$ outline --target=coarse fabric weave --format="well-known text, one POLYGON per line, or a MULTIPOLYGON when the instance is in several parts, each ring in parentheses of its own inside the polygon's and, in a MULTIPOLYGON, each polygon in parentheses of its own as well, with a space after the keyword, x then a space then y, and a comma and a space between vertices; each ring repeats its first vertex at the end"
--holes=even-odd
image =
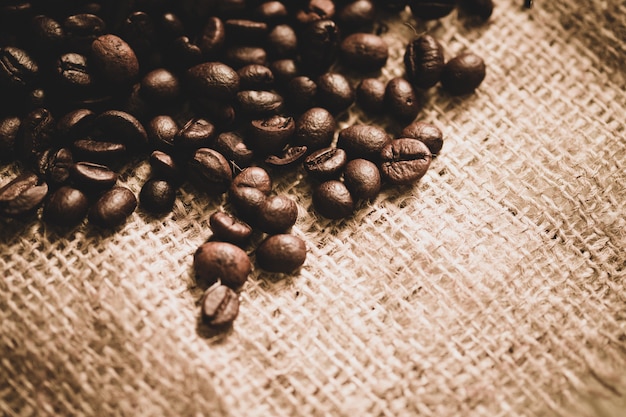
MULTIPOLYGON (((488 24, 475 25, 453 14, 438 22, 418 25, 407 12, 389 22, 389 31, 382 35, 392 48, 382 79, 403 75, 402 54, 407 41, 426 28, 443 43, 447 59, 467 49, 485 58, 488 76, 475 94, 452 99, 437 88, 430 90, 418 119, 436 124, 445 134, 445 145, 425 177, 412 187, 387 187, 373 203, 361 204, 352 218, 334 222, 319 217, 311 206, 311 183, 301 169, 275 176, 275 191, 297 199, 300 214, 293 233, 304 239, 310 252, 300 272, 285 276, 255 270, 241 291, 241 309, 232 331, 213 335, 198 325, 201 290, 195 286, 192 264, 194 250, 211 235, 207 218, 227 200, 210 199, 187 185, 180 190, 173 213, 159 219, 137 210, 119 233, 105 234, 85 224, 64 235, 49 229, 41 221, 2 222, 0 236, 0 416, 360 416, 463 416, 467 417, 568 416, 626 416, 626 92, 626 6, 622 0, 583 2, 576 0, 536 1, 533 10, 522 10, 522 1, 501 0, 488 24)), ((147 163, 127 169, 120 181, 137 193, 150 174, 147 163)), ((354 110, 340 119, 341 128, 357 122, 387 124, 385 117, 369 118, 354 110)), ((3 184, 14 175, 14 167, 4 167, 0 175, 3 184)))

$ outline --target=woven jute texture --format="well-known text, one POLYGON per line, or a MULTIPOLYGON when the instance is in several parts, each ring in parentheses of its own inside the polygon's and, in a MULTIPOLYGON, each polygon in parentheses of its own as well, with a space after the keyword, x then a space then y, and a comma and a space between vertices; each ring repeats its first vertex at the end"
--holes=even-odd
MULTIPOLYGON (((445 145, 425 177, 413 187, 387 188, 375 201, 361 205, 353 217, 337 222, 318 217, 311 205, 311 184, 300 170, 276 176, 275 190, 297 200, 301 214, 292 232, 305 240, 309 251, 306 263, 299 272, 285 276, 255 270, 241 291, 241 312, 231 332, 213 335, 198 325, 200 290, 194 285, 192 254, 211 234, 207 218, 226 201, 208 198, 187 185, 181 189, 173 213, 157 220, 137 210, 119 233, 105 234, 86 225, 62 235, 39 222, 3 222, 0 234, 0 415, 13 416, 467 416, 626 416, 626 128, 626 81, 626 7, 622 0, 583 2, 577 0, 537 1, 533 10, 523 11, 521 1, 499 1, 487 25, 473 25, 452 15, 427 27, 444 45, 447 58, 468 49, 485 58, 488 70, 485 81, 474 95, 453 99, 436 88, 429 92, 418 119, 436 124, 445 134, 445 145)), ((423 28, 404 13, 383 36, 391 46, 391 58, 381 77, 402 75, 401 55, 408 40, 423 28)), ((150 172, 145 163, 126 171, 120 181, 137 193, 150 172)), ((370 119, 354 111, 340 119, 342 128, 354 122, 387 123, 386 118, 370 119)), ((0 171, 3 184, 15 173, 7 166, 0 171)))

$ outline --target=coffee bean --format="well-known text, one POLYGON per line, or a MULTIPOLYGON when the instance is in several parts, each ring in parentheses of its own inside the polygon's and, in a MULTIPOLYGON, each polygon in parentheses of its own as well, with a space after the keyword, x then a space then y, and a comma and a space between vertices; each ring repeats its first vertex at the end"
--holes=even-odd
POLYGON ((141 189, 139 196, 139 202, 142 208, 147 212, 157 214, 169 212, 172 210, 176 196, 176 189, 169 181, 153 178, 145 182, 141 189))
POLYGON ((279 115, 274 115, 265 118, 252 120, 249 125, 248 132, 248 141, 250 145, 257 153, 267 155, 281 150, 290 140, 295 133, 296 129, 295 120, 291 117, 279 115))
POLYGON ((349 161, 346 165, 343 173, 344 183, 346 187, 355 199, 372 200, 379 194, 381 187, 381 177, 379 169, 373 162, 360 158, 349 161))
POLYGON ((134 52, 131 48, 124 40, 113 34, 106 34, 95 39, 91 45, 91 56, 94 61, 95 67, 98 71, 105 81, 115 86, 129 84, 136 78, 139 72, 139 62, 134 52))
POLYGON ((13 155, 17 137, 21 122, 20 118, 15 116, 8 116, 0 118, 0 160, 10 159, 13 155))
POLYGON ((254 223, 257 217, 258 208, 267 197, 271 191, 272 187, 272 181, 268 173, 263 168, 252 166, 245 169, 234 178, 229 190, 229 199, 230 201, 241 218, 250 223, 254 223))
POLYGON ((289 197, 282 195, 275 195, 266 198, 260 205, 258 209, 258 216, 256 224, 260 230, 266 233, 271 234, 283 233, 290 229, 296 222, 298 214, 298 210, 296 202, 289 197))
POLYGON ((89 70, 86 56, 76 53, 68 53, 60 56, 56 64, 56 73, 59 84, 65 94, 69 93, 79 94, 87 92, 94 85, 94 81, 89 70))
POLYGON ((414 120, 421 108, 421 104, 417 95, 411 84, 405 79, 401 77, 397 77, 390 80, 387 84, 385 92, 385 103, 388 113, 397 120, 403 122, 410 122, 414 120))
POLYGON ((249 240, 253 232, 253 230, 251 226, 229 214, 222 211, 216 211, 210 216, 209 221, 210 226, 216 239, 238 245, 243 245, 249 240))
POLYGON ((241 171, 233 180, 232 187, 241 188, 253 188, 258 189, 267 195, 271 192, 273 184, 270 176, 262 167, 252 166, 241 171))
POLYGON ((182 182, 183 174, 179 165, 172 156, 164 152, 155 149, 150 156, 149 160, 154 178, 164 179, 174 184, 178 184, 182 182))
POLYGON ((231 67, 222 63, 216 62, 207 62, 189 68, 186 73, 189 86, 189 91, 191 95, 199 95, 221 100, 230 100, 234 98, 240 87, 240 81, 237 72, 231 67))
POLYGON ((33 163, 38 152, 48 148, 53 144, 56 124, 51 112, 45 108, 38 108, 27 114, 22 120, 16 138, 16 150, 18 154, 23 160, 33 163))
POLYGON ((62 25, 66 35, 66 39, 69 49, 77 53, 86 54, 90 52, 92 43, 99 37, 106 33, 106 24, 101 18, 96 15, 88 13, 83 13, 69 16, 63 21, 62 25))
POLYGON ((425 34, 409 42, 405 50, 404 61, 407 78, 416 88, 427 89, 432 87, 439 82, 444 65, 444 55, 442 46, 433 36, 425 34))
POLYGON ((69 143, 82 137, 86 137, 93 127, 93 122, 96 116, 94 112, 88 109, 82 108, 78 108, 68 112, 57 121, 56 128, 57 134, 60 140, 64 142, 69 143))
POLYGON ((282 168, 293 167, 301 160, 306 156, 308 150, 306 146, 289 146, 282 150, 280 154, 271 155, 266 158, 264 162, 269 165, 276 168, 282 168))
POLYGON ((86 192, 97 192, 108 189, 114 186, 119 175, 104 165, 88 162, 78 162, 70 167, 70 176, 76 186, 86 192))
POLYGON ((423 20, 432 20, 439 19, 446 16, 452 12, 456 5, 456 0, 409 0, 408 4, 412 13, 415 18, 423 20))
POLYGON ((235 42, 241 40, 245 40, 248 42, 257 42, 260 40, 264 39, 268 31, 268 25, 264 22, 245 19, 228 19, 224 21, 227 40, 235 42))
POLYGON ((104 164, 113 164, 119 162, 120 158, 124 158, 126 154, 126 148, 122 143, 100 141, 88 138, 78 140, 73 143, 73 152, 77 160, 82 161, 99 163, 104 164))
POLYGON ((267 57, 267 53, 264 48, 257 46, 231 46, 225 49, 223 60, 225 64, 229 65, 236 70, 248 65, 267 65, 268 62, 267 57))
POLYGON ((232 288, 237 288, 243 285, 246 281, 251 271, 251 263, 247 254, 239 247, 228 242, 210 241, 200 246, 196 251, 194 255, 194 267, 197 283, 202 287, 207 287, 212 285, 219 280, 222 284, 232 288))
POLYGON ((343 129, 339 132, 337 146, 345 150, 349 159, 362 158, 374 161, 378 160, 380 155, 380 151, 391 141, 391 137, 385 130, 380 127, 373 125, 356 124, 343 129))
POLYGON ((30 20, 29 29, 30 36, 29 43, 31 48, 39 54, 48 57, 54 55, 62 48, 65 41, 65 33, 60 23, 51 17, 44 15, 36 15, 30 20))
POLYGON ((372 114, 378 114, 383 112, 384 108, 384 98, 386 85, 381 80, 374 78, 364 78, 358 83, 356 90, 356 104, 367 113, 372 114))
POLYGON ((315 104, 317 95, 317 85, 314 80, 313 80, 307 76, 296 76, 289 81, 286 88, 286 97, 289 108, 299 112, 312 108, 315 104))
POLYGON ((306 260, 307 250, 305 242, 298 237, 290 234, 277 234, 268 237, 258 246, 255 253, 258 266, 262 269, 269 272, 284 273, 290 273, 301 267, 306 260))
POLYGON ((205 59, 213 60, 221 50, 224 44, 226 35, 224 23, 218 16, 213 16, 208 18, 202 29, 198 43, 198 45, 205 59))
POLYGON ((266 42, 266 49, 268 53, 272 58, 277 59, 291 57, 295 56, 298 51, 298 38, 295 30, 290 26, 286 24, 278 24, 269 31, 266 42))
POLYGON ((336 18, 339 23, 343 33, 352 32, 352 31, 369 29, 376 18, 376 9, 374 3, 369 0, 359 0, 348 2, 338 10, 336 18))
POLYGON ((250 117, 260 117, 280 113, 283 106, 283 98, 279 94, 270 91, 248 90, 237 92, 236 97, 236 101, 239 109, 242 115, 250 117))
POLYGON ((198 188, 211 195, 218 195, 224 193, 228 188, 232 180, 232 173, 229 162, 218 152, 209 148, 200 148, 195 151, 192 159, 188 162, 187 175, 190 181, 198 188))
POLYGON ((141 87, 140 92, 142 97, 153 105, 167 106, 179 99, 181 92, 180 82, 177 76, 169 70, 163 68, 159 68, 151 71, 144 76, 141 81, 141 87))
POLYGON ((386 42, 380 37, 374 34, 368 33, 353 33, 343 39, 340 45, 340 50, 342 62, 346 67, 359 72, 369 72, 381 69, 386 63, 389 56, 389 48, 386 42))
POLYGON ((294 59, 279 59, 272 62, 269 66, 274 76, 276 85, 283 86, 287 84, 290 80, 296 76, 300 75, 299 66, 294 59))
POLYGON ((0 85, 10 90, 25 90, 33 84, 39 75, 39 67, 36 62, 25 50, 11 46, 0 47, 0 85))
POLYGON ((174 140, 175 147, 179 149, 192 150, 209 146, 212 142, 216 134, 216 128, 211 122, 205 119, 197 117, 194 117, 186 122, 183 126, 177 133, 174 140))
POLYGON ((336 23, 330 19, 319 19, 306 24, 299 39, 299 48, 303 67, 310 74, 320 74, 326 71, 335 60, 339 50, 340 32, 336 23))
POLYGON ((91 224, 107 229, 114 229, 122 225, 133 212, 137 206, 137 200, 132 191, 127 188, 119 186, 115 186, 103 194, 90 209, 88 215, 88 219, 91 224))
POLYGON ((425 143, 434 157, 439 153, 443 145, 443 135, 440 129, 433 125, 428 123, 416 121, 405 127, 400 133, 400 137, 405 138, 412 138, 417 139, 425 143))
POLYGON ((203 60, 203 55, 199 46, 194 43, 188 36, 181 36, 174 39, 169 46, 166 52, 170 65, 174 67, 175 70, 186 70, 192 67, 200 64, 203 60))
POLYGON ((78 189, 68 186, 63 186, 52 193, 49 198, 44 207, 43 218, 47 223, 63 227, 70 227, 78 225, 86 216, 89 208, 89 204, 87 196, 78 189))
POLYGON ((119 29, 120 36, 128 43, 137 56, 142 66, 149 66, 150 55, 155 52, 157 45, 157 31, 156 24, 152 17, 147 13, 143 11, 134 11, 128 15, 121 25, 119 29))
POLYGON ((354 210, 354 201, 349 191, 343 182, 336 180, 329 180, 318 185, 315 189, 312 197, 313 205, 317 212, 328 219, 341 219, 350 216, 354 210))
POLYGON ((316 79, 317 89, 317 101, 321 107, 326 108, 330 113, 337 114, 349 108, 355 100, 355 91, 350 82, 345 76, 339 73, 328 72, 321 75, 316 79))
POLYGON ((296 19, 301 23, 307 23, 316 21, 320 19, 332 19, 335 13, 335 5, 333 0, 310 0, 304 3, 296 13, 296 19))
POLYGON ((201 319, 203 323, 214 328, 222 328, 231 325, 239 314, 239 299, 237 293, 230 288, 224 285, 214 285, 206 290, 201 301, 201 319))
POLYGON ((271 70, 266 65, 251 64, 240 68, 237 72, 240 79, 240 87, 244 90, 267 90, 271 89, 274 83, 274 77, 271 70))
POLYGON ((315 179, 323 181, 334 178, 338 178, 347 162, 347 153, 342 149, 334 147, 327 147, 316 151, 309 155, 305 160, 303 165, 306 172, 315 179))
POLYGON ((195 97, 192 102, 197 109, 198 113, 202 114, 213 123, 221 130, 229 129, 238 121, 236 118, 236 113, 234 107, 230 104, 223 101, 202 97, 195 97))
POLYGON ((257 20, 263 21, 269 24, 278 24, 283 22, 287 19, 289 12, 287 8, 283 2, 279 1, 264 1, 257 6, 254 11, 254 15, 259 19, 257 20))
POLYGON ((311 151, 329 146, 333 139, 336 127, 336 122, 334 116, 326 109, 318 107, 314 107, 301 114, 296 121, 296 130, 294 135, 294 139, 297 144, 306 146, 310 152, 311 151))
POLYGON ((472 53, 463 53, 448 61, 444 67, 441 77, 442 86, 450 95, 463 95, 472 93, 482 82, 486 75, 486 67, 482 58, 472 53))
POLYGON ((408 138, 402 138, 394 140, 383 148, 381 152, 381 172, 385 180, 393 184, 409 184, 417 181, 423 177, 427 171, 432 160, 432 156, 427 146, 422 142, 416 139, 408 138))
POLYGON ((74 163, 73 155, 69 148, 61 148, 55 151, 51 151, 48 155, 44 174, 48 183, 53 186, 57 186, 65 183, 68 179, 70 175, 70 170, 74 163))
POLYGON ((138 149, 148 145, 148 138, 146 130, 136 117, 126 112, 118 110, 108 110, 98 115, 94 121, 94 129, 100 130, 107 141, 113 139, 125 144, 130 149, 138 149))
POLYGON ((493 0, 461 0, 459 3, 459 7, 463 13, 469 16, 478 18, 483 21, 487 21, 491 16, 493 12, 494 6, 493 0))
POLYGON ((238 132, 230 131, 220 133, 215 140, 212 147, 221 154, 232 164, 239 169, 247 168, 252 162, 255 153, 250 149, 249 149, 242 136, 238 132))
POLYGON ((40 181, 36 174, 32 173, 26 173, 18 176, 0 188, 0 216, 15 218, 25 216, 35 212, 46 196, 48 192, 48 187, 46 183, 40 181))
POLYGON ((170 152, 174 149, 176 136, 178 135, 179 128, 175 120, 170 115, 158 115, 151 119, 146 126, 146 134, 151 145, 155 148, 162 151, 170 152))

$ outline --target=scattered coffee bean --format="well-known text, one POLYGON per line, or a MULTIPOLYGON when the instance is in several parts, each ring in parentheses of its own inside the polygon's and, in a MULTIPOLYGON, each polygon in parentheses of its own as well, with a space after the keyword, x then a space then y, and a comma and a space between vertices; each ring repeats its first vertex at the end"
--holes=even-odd
POLYGON ((222 49, 225 42, 226 34, 224 22, 218 16, 213 16, 208 18, 202 29, 198 45, 199 48, 205 58, 212 61, 222 49))
POLYGON ((144 210, 150 213, 158 214, 170 212, 172 210, 176 196, 176 188, 169 181, 153 178, 145 182, 139 194, 139 203, 144 210))
POLYGON ((55 151, 51 151, 48 155, 44 172, 44 174, 48 183, 53 186, 57 186, 65 183, 68 179, 70 175, 70 170, 74 163, 73 156, 69 148, 61 148, 55 151))
POLYGON ((377 165, 370 161, 360 158, 349 161, 346 165, 343 173, 344 183, 347 188, 354 199, 371 200, 375 198, 379 193, 381 188, 381 175, 377 165))
POLYGON ((286 24, 278 24, 271 29, 266 38, 266 48, 269 55, 276 59, 296 56, 298 49, 298 40, 296 32, 292 27, 286 24))
POLYGON ((237 288, 243 285, 246 281, 251 271, 252 267, 249 257, 242 249, 235 245, 227 242, 211 241, 200 246, 194 254, 194 267, 197 283, 202 287, 209 287, 219 280, 222 284, 232 288, 237 288))
POLYGON ((311 151, 329 146, 333 139, 336 128, 336 122, 334 116, 326 109, 318 107, 314 107, 304 112, 296 121, 295 142, 300 145, 304 145, 311 151))
POLYGON ((428 123, 416 121, 410 124, 403 129, 400 134, 400 138, 412 138, 417 139, 425 143, 434 157, 439 153, 443 145, 443 135, 440 129, 433 125, 428 123))
POLYGON ((84 54, 88 54, 93 43, 97 38, 105 34, 107 28, 105 23, 99 16, 89 13, 82 13, 73 15, 67 17, 62 23, 63 28, 66 35, 66 39, 69 49, 84 54))
POLYGON ((271 70, 266 65, 253 64, 242 67, 237 72, 240 79, 240 88, 244 90, 267 90, 271 89, 274 83, 274 76, 271 70))
POLYGON ((346 152, 343 149, 334 147, 327 147, 316 151, 309 155, 305 160, 303 165, 305 170, 309 175, 318 180, 323 181, 339 177, 348 160, 346 152))
POLYGON ((218 195, 224 193, 228 188, 232 180, 232 173, 229 162, 218 152, 209 148, 200 148, 195 151, 192 159, 188 163, 187 175, 190 181, 198 188, 204 191, 210 195, 218 195))
POLYGON ((427 146, 422 142, 416 139, 408 138, 394 139, 381 150, 381 172, 383 176, 389 183, 396 184, 409 184, 417 181, 424 176, 432 160, 432 156, 427 146))
POLYGON ((124 111, 116 110, 108 110, 98 115, 93 122, 93 127, 101 132, 105 140, 114 140, 125 144, 130 149, 140 149, 149 143, 147 133, 141 122, 134 116, 124 111))
POLYGON ((321 18, 307 23, 303 29, 299 40, 302 65, 310 74, 318 74, 322 73, 328 69, 334 61, 338 53, 340 38, 340 32, 336 22, 330 19, 321 18))
POLYGON ((224 285, 214 285, 206 290, 201 301, 201 319, 204 324, 216 328, 221 328, 232 324, 238 315, 239 309, 239 298, 236 292, 224 285))
POLYGON ((150 156, 149 161, 152 169, 153 177, 164 179, 174 184, 182 183, 183 173, 179 165, 172 156, 164 152, 155 149, 150 156))
POLYGON ((111 164, 118 161, 126 155, 126 146, 120 143, 100 141, 92 139, 81 139, 74 142, 73 147, 73 152, 77 160, 106 164, 111 164))
POLYGON ((231 67, 225 64, 217 62, 207 62, 192 67, 187 70, 187 78, 189 85, 189 91, 191 95, 198 95, 220 100, 230 100, 234 98, 240 87, 240 81, 237 72, 231 67))
POLYGON ((289 81, 286 88, 286 97, 289 108, 298 111, 304 111, 311 108, 315 105, 317 94, 317 85, 314 80, 307 76, 296 76, 289 81))
POLYGON ((13 46, 0 47, 0 84, 10 90, 18 90, 23 91, 33 84, 37 78, 39 71, 39 67, 35 61, 27 51, 13 46))
POLYGON ((272 181, 268 173, 263 168, 252 166, 245 169, 235 177, 229 189, 229 199, 232 204, 241 218, 250 223, 255 223, 259 207, 269 194, 272 188, 272 181))
POLYGON ((125 223, 127 219, 134 211, 137 206, 137 200, 132 191, 127 188, 119 186, 115 186, 103 194, 90 209, 88 215, 88 219, 90 223, 105 229, 114 229, 125 223))
POLYGON ((210 216, 209 221, 210 226, 216 239, 238 245, 242 245, 248 242, 253 232, 253 230, 251 226, 229 214, 222 211, 216 211, 210 216))
POLYGON ((482 83, 486 75, 486 67, 482 58, 472 53, 463 53, 448 61, 444 67, 441 77, 441 82, 444 89, 452 95, 463 95, 471 93, 482 83))
POLYGON ((203 118, 195 117, 186 122, 177 133, 174 139, 175 148, 183 150, 193 150, 209 146, 212 142, 216 134, 216 128, 211 122, 203 118))
POLYGON ((387 107, 387 112, 393 117, 399 121, 404 122, 409 122, 413 121, 419 112, 421 105, 418 97, 411 83, 401 77, 397 77, 392 79, 387 83, 384 100, 387 107))
POLYGON ((298 214, 298 210, 296 202, 289 197, 282 195, 268 196, 259 206, 256 224, 259 229, 264 232, 270 234, 274 234, 283 233, 289 230, 296 222, 298 214))
POLYGON ((15 147, 17 136, 21 122, 20 118, 15 116, 8 116, 0 119, 0 160, 8 160, 12 158, 15 147))
POLYGON ((336 16, 342 30, 342 33, 352 32, 352 31, 369 29, 376 18, 376 7, 371 0, 357 0, 348 2, 339 9, 336 16))
POLYGON ((36 174, 31 173, 27 173, 19 176, 0 188, 0 216, 9 217, 22 217, 34 213, 43 201, 48 192, 48 187, 46 183, 40 181, 36 174))
POLYGON ((352 105, 355 100, 355 91, 350 82, 345 76, 339 73, 328 72, 321 75, 316 79, 317 91, 317 101, 321 107, 327 109, 330 113, 337 114, 347 109, 352 105))
POLYGON ((283 98, 278 94, 270 91, 256 90, 244 90, 246 91, 241 91, 236 94, 236 102, 241 113, 244 115, 251 117, 261 117, 273 114, 279 113, 283 106, 283 98))
POLYGON ((146 126, 146 134, 151 145, 155 148, 162 151, 170 152, 174 150, 176 137, 178 133, 179 128, 175 120, 170 115, 158 115, 151 119, 146 126))
POLYGON ((382 113, 384 109, 385 83, 375 78, 365 78, 360 81, 356 89, 356 104, 367 113, 372 114, 382 113))
POLYGON ((137 76, 139 72, 139 62, 134 52, 131 48, 124 40, 117 36, 112 34, 105 34, 95 39, 91 45, 91 56, 100 74, 106 81, 115 86, 127 84, 133 81, 137 76))
POLYGON ((223 59, 224 63, 236 70, 248 65, 267 65, 267 54, 264 48, 253 46, 231 46, 226 49, 223 59))
POLYGON ((290 273, 301 267, 306 260, 307 250, 305 242, 296 236, 289 234, 276 234, 265 239, 257 248, 255 253, 257 263, 261 269, 269 272, 286 273, 290 273))
POLYGON ((56 128, 57 136, 64 142, 68 143, 87 136, 93 127, 93 122, 96 116, 94 112, 88 109, 80 108, 68 112, 57 121, 56 128))
POLYGON ((152 104, 167 105, 177 101, 179 99, 181 92, 181 87, 180 82, 177 76, 169 70, 163 68, 159 68, 153 70, 145 75, 142 79, 140 92, 143 98, 152 104))
POLYGON ((374 161, 379 159, 381 150, 391 141, 391 137, 383 128, 372 125, 356 124, 340 130, 338 137, 337 146, 345 150, 349 159, 362 158, 374 161))
POLYGON ((268 156, 264 161, 267 164, 271 166, 276 168, 280 168, 293 167, 306 156, 308 150, 306 146, 289 146, 280 153, 280 154, 268 156))
POLYGON ((296 125, 293 117, 278 115, 274 115, 261 119, 256 119, 251 121, 249 127, 249 142, 251 147, 260 154, 268 154, 276 152, 284 148, 296 131, 296 125))
POLYGON ((88 197, 81 191, 75 188, 68 186, 62 186, 51 194, 44 207, 43 218, 47 223, 63 227, 72 227, 77 225, 86 217, 89 207, 88 197))
POLYGON ((233 171, 237 169, 241 170, 251 165, 255 153, 250 149, 249 149, 242 136, 237 132, 229 131, 227 132, 223 132, 218 135, 213 144, 213 148, 224 156, 233 166, 233 171))
POLYGON ((416 87, 422 89, 427 89, 432 87, 439 82, 444 65, 444 55, 442 46, 433 36, 425 34, 409 42, 406 48, 404 56, 404 61, 407 79, 416 87))
POLYGON ((313 205, 317 212, 328 219, 341 219, 350 216, 354 210, 354 201, 349 191, 343 182, 336 180, 329 180, 318 185, 315 189, 312 197, 313 205))
POLYGON ((378 70, 386 64, 389 54, 389 48, 386 42, 379 36, 369 33, 353 33, 344 38, 340 45, 341 58, 344 65, 349 68, 361 72, 369 72, 378 70))
POLYGON ((85 192, 97 192, 109 189, 115 185, 118 175, 108 167, 104 165, 88 162, 78 162, 70 167, 70 176, 76 186, 85 192))

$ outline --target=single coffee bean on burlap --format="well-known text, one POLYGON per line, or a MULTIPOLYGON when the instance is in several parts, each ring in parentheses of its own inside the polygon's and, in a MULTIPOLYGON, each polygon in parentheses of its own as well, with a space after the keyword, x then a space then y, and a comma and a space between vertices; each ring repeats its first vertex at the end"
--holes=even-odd
POLYGON ((52 193, 44 206, 43 219, 47 223, 63 227, 72 227, 77 225, 86 217, 89 207, 89 202, 87 196, 79 189, 68 186, 62 186, 52 193))
POLYGON ((45 182, 41 182, 36 174, 32 173, 24 173, 15 178, 0 188, 0 216, 15 218, 26 216, 34 213, 43 201, 48 192, 48 187, 45 182))
POLYGON ((293 272, 302 266, 306 260, 307 250, 305 242, 298 237, 290 234, 277 234, 268 237, 258 246, 255 252, 256 256, 256 262, 260 268, 268 272, 289 273, 293 272))
POLYGON ((152 178, 145 182, 141 189, 139 196, 139 201, 141 208, 150 213, 159 214, 170 212, 172 210, 176 196, 176 187, 168 181, 162 179, 152 178))
POLYGON ((482 58, 475 54, 471 53, 463 53, 448 61, 444 67, 441 76, 442 87, 451 95, 463 95, 472 93, 483 81, 486 75, 486 67, 482 58))
POLYGON ((380 70, 386 63, 389 56, 389 49, 388 45, 380 36, 370 33, 365 33, 358 32, 349 35, 343 39, 340 45, 340 51, 341 61, 346 67, 359 72, 370 72, 380 70))
POLYGON ((169 115, 158 115, 151 119, 146 125, 146 132, 150 145, 159 150, 166 152, 171 152, 174 150, 176 137, 179 131, 179 127, 174 119, 169 115))
POLYGON ((317 91, 317 95, 316 99, 319 106, 324 108, 333 114, 337 114, 349 108, 354 102, 356 97, 355 90, 348 79, 342 74, 335 72, 328 72, 321 75, 316 79, 317 91))
POLYGON ((346 152, 343 149, 334 147, 327 147, 316 151, 309 155, 305 160, 303 164, 305 170, 311 177, 321 181, 339 177, 348 160, 346 152))
POLYGON ((409 184, 417 181, 423 177, 429 168, 432 158, 432 156, 427 146, 422 142, 416 139, 408 138, 402 138, 394 140, 384 147, 381 152, 381 158, 380 169, 384 179, 390 183, 395 184, 409 184))
POLYGON ((256 226, 262 231, 269 234, 274 234, 283 233, 287 231, 296 223, 298 214, 298 208, 296 202, 292 199, 283 195, 276 195, 268 197, 259 205, 256 226))
POLYGON ((242 136, 239 132, 231 131, 227 131, 219 134, 216 138, 212 146, 217 151, 223 155, 233 165, 233 170, 238 169, 243 169, 251 165, 254 155, 254 150, 249 149, 242 136))
POLYGON ((414 17, 420 20, 434 20, 439 19, 448 15, 456 8, 456 0, 409 0, 407 2, 414 17))
POLYGON ((223 211, 216 211, 210 216, 209 221, 210 226, 213 232, 215 239, 235 244, 240 246, 248 242, 253 232, 253 230, 251 226, 239 219, 223 211))
POLYGON ((416 88, 427 89, 432 87, 438 83, 445 63, 443 49, 442 45, 432 36, 428 34, 424 34, 409 42, 405 50, 404 58, 404 62, 407 78, 416 88))
POLYGON ((98 192, 109 189, 114 186, 118 178, 118 174, 105 165, 88 162, 79 162, 72 165, 69 170, 70 172, 70 176, 75 185, 83 191, 89 193, 94 192, 98 192))
POLYGON ((434 157, 439 153, 443 145, 443 135, 440 129, 432 124, 416 121, 405 127, 400 133, 399 137, 404 138, 412 138, 417 139, 425 143, 434 157))
POLYGON ((400 77, 392 78, 387 84, 384 99, 387 113, 391 115, 395 119, 401 122, 406 123, 412 122, 420 111, 421 104, 416 92, 411 83, 404 78, 400 77))
POLYGON ((189 68, 186 72, 186 76, 188 84, 188 90, 191 96, 202 96, 220 100, 233 100, 240 87, 240 81, 237 72, 231 67, 225 64, 218 62, 206 62, 189 68))
POLYGON ((270 68, 264 65, 254 64, 250 64, 237 70, 237 73, 240 79, 240 88, 243 90, 269 90, 273 87, 274 81, 274 76, 270 68))
POLYGON ((218 195, 224 193, 228 188, 232 180, 232 172, 229 162, 218 152, 209 148, 198 148, 195 152, 192 158, 187 165, 187 176, 192 183, 199 189, 204 191, 210 195, 218 195))
POLYGON ((249 257, 242 249, 235 245, 227 242, 211 241, 200 246, 196 251, 194 255, 194 269, 198 285, 205 288, 211 286, 219 280, 222 284, 226 285, 232 288, 237 288, 243 285, 247 279, 252 267, 249 257))
POLYGON ((290 141, 296 130, 296 124, 293 118, 289 116, 277 115, 273 115, 264 118, 251 120, 249 124, 247 137, 249 145, 259 154, 270 154, 281 150, 290 141))
POLYGON ((267 165, 277 168, 287 168, 296 166, 301 160, 305 158, 308 150, 306 146, 286 146, 280 153, 268 156, 264 161, 267 165))
POLYGON ((113 86, 121 86, 130 84, 139 75, 139 63, 137 57, 132 49, 124 40, 117 36, 112 34, 106 34, 95 39, 91 45, 91 56, 94 62, 94 68, 101 76, 106 81, 113 86))
POLYGON ((362 158, 374 161, 378 161, 380 157, 380 151, 392 140, 390 135, 382 128, 375 125, 356 124, 345 128, 340 131, 338 137, 337 146, 345 150, 349 159, 362 158))
POLYGON ((201 319, 204 324, 216 328, 220 328, 231 325, 238 315, 239 309, 239 298, 236 292, 224 285, 214 285, 206 290, 201 301, 201 319))
POLYGON ((155 149, 150 156, 149 161, 152 171, 154 177, 166 180, 174 184, 179 184, 183 181, 184 175, 178 162, 170 155, 164 152, 155 149))
POLYGON ((313 205, 317 212, 327 219, 341 219, 350 216, 354 211, 354 201, 349 191, 343 182, 336 180, 329 180, 318 185, 314 190, 312 198, 313 205))
POLYGON ((94 204, 89 211, 88 215, 88 219, 90 223, 105 229, 114 229, 124 224, 129 216, 133 213, 137 206, 137 200, 132 191, 125 187, 119 186, 115 186, 103 194, 94 204))
POLYGON ((373 162, 361 158, 351 160, 346 165, 343 174, 344 184, 354 199, 361 200, 373 200, 379 194, 381 187, 381 175, 378 166, 373 162))
POLYGON ((382 81, 375 78, 363 78, 358 84, 356 88, 356 104, 367 113, 373 115, 382 113, 384 110, 384 99, 386 84, 382 81))
POLYGON ((334 116, 326 109, 319 107, 313 107, 302 114, 297 118, 295 128, 294 140, 296 144, 306 146, 310 152, 330 145, 333 139, 336 127, 336 122, 334 116))

